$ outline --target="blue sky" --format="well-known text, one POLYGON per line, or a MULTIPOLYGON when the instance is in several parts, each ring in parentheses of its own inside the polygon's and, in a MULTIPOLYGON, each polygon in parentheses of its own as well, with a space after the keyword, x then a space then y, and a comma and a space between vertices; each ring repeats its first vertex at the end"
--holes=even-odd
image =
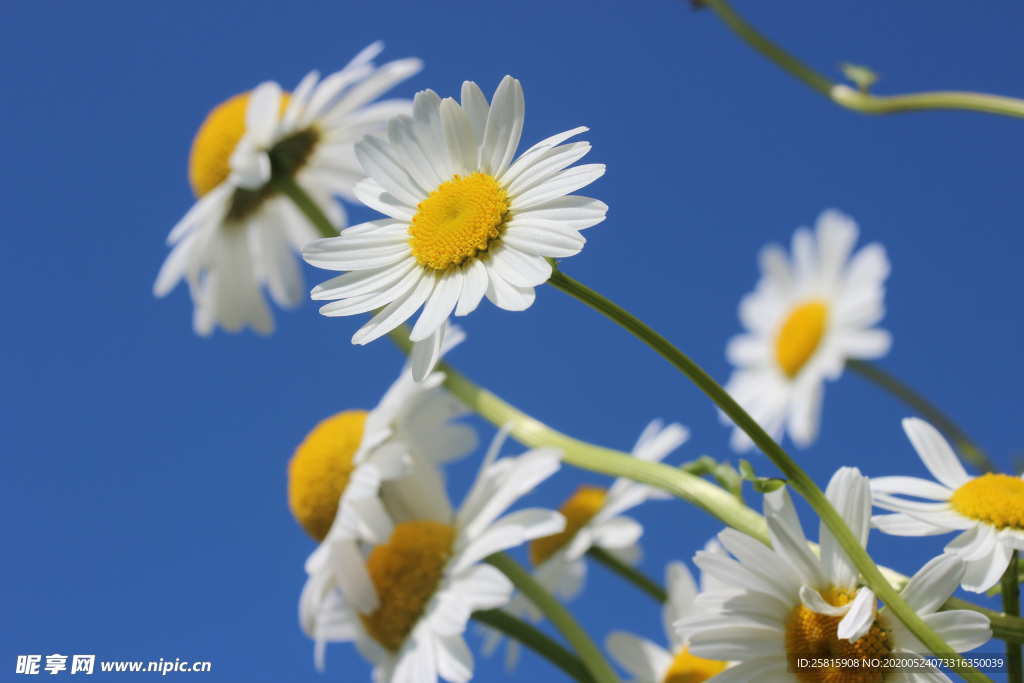
MULTIPOLYGON (((169 228, 191 204, 185 166, 191 137, 210 106, 269 77, 290 88, 311 67, 330 72, 375 38, 387 42, 386 57, 420 56, 427 68, 398 91, 409 96, 422 87, 456 95, 462 79, 477 80, 488 93, 507 72, 523 80, 527 101, 526 144, 581 123, 591 126, 592 159, 608 163, 608 174, 588 190, 611 206, 608 221, 588 233, 589 246, 564 269, 643 317, 724 381, 724 343, 738 328, 736 302, 756 281, 755 253, 767 241, 783 241, 827 206, 857 217, 864 241, 883 241, 893 263, 886 322, 896 342, 884 365, 944 406, 1004 467, 1024 450, 1020 429, 1021 339, 1020 121, 968 113, 933 113, 871 118, 837 109, 753 54, 708 13, 693 13, 685 2, 409 2, 8 3, 0 32, 0 61, 5 89, 4 229, 0 233, 0 282, 6 294, 4 410, 0 411, 7 465, 0 487, 6 560, 0 569, 0 669, 9 673, 17 653, 95 653, 100 659, 209 659, 215 668, 203 680, 258 681, 362 680, 368 668, 350 647, 332 646, 325 676, 313 671, 311 646, 297 626, 296 604, 311 543, 287 514, 284 472, 291 451, 314 422, 337 410, 370 407, 397 373, 402 357, 385 341, 357 349, 347 343, 356 321, 320 318, 312 305, 277 315, 278 332, 270 338, 242 335, 193 336, 185 291, 157 302, 150 293, 169 228)), ((674 460, 729 456, 726 431, 703 396, 628 335, 553 289, 541 288, 531 310, 513 315, 486 305, 465 322, 471 339, 452 359, 466 374, 559 429, 589 440, 626 449, 651 417, 682 421, 694 434, 674 460)), ((888 3, 737 0, 738 8, 768 33, 830 75, 841 60, 870 64, 882 75, 879 92, 961 87, 1021 96, 1022 7, 1014 3, 888 3)), ((822 437, 813 448, 793 453, 821 484, 841 464, 855 464, 870 475, 924 473, 898 426, 905 408, 852 375, 828 387, 822 437)), ((674 501, 650 504, 636 514, 647 526, 645 570, 660 577, 666 560, 689 557, 720 526, 702 512, 674 501)), ((597 638, 616 627, 662 639, 657 608, 595 566, 589 592, 572 607, 597 638)), ((894 540, 874 533, 871 545, 880 561, 910 573, 946 539, 894 540)), ((555 505, 580 482, 602 478, 567 470, 531 497, 534 504, 555 505)), ((452 470, 453 491, 462 492, 476 468, 476 457, 452 470)), ((527 655, 519 674, 555 678, 546 663, 527 655)), ((479 659, 479 680, 504 680, 499 662, 479 659)), ((308 268, 309 284, 326 277, 308 268)))

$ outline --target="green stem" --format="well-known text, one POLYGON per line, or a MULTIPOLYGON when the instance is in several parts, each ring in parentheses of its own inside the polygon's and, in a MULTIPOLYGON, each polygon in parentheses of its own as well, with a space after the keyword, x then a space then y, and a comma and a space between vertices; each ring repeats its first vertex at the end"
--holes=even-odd
POLYGON ((331 222, 316 203, 301 187, 292 176, 283 174, 275 176, 272 181, 276 188, 290 199, 318 231, 322 237, 336 237, 339 233, 337 228, 331 222))
POLYGON ((559 602, 524 569, 508 556, 502 553, 497 553, 488 557, 486 561, 499 570, 547 617, 555 628, 563 635, 579 656, 596 683, 618 683, 618 678, 600 650, 586 632, 579 625, 565 607, 559 602))
MULTIPOLYGON (((627 477, 659 488, 702 509, 727 525, 769 546, 770 540, 764 518, 725 489, 675 468, 661 464, 641 461, 625 453, 585 442, 561 433, 529 415, 487 390, 475 384, 448 364, 443 362, 437 368, 446 375, 444 386, 469 408, 497 427, 507 427, 511 436, 525 446, 559 448, 563 453, 563 461, 571 465, 610 476, 627 477)), ((943 609, 969 609, 989 616, 995 637, 1024 643, 1024 619, 1008 616, 957 598, 951 598, 943 605, 943 609)), ((408 329, 403 326, 389 336, 407 355, 412 347, 408 339, 408 329)), ((883 566, 882 571, 889 581, 901 589, 909 578, 883 566)))
MULTIPOLYGON (((1002 600, 1004 613, 1011 616, 1018 616, 1020 612, 1019 596, 1018 551, 1014 550, 1011 555, 1011 559, 1002 578, 1002 600)), ((1007 641, 1006 645, 1008 678, 1008 683, 1021 683, 1024 670, 1020 644, 1007 641)))
POLYGON ((583 683, 590 683, 594 680, 583 664, 581 660, 536 627, 499 609, 474 612, 472 616, 474 620, 496 630, 517 641, 536 652, 574 679, 583 683))
POLYGON ((667 592, 656 582, 637 569, 620 560, 605 549, 595 546, 590 549, 587 554, 641 590, 660 603, 666 602, 668 598, 667 592))
POLYGON ((751 440, 783 473, 791 486, 805 498, 831 532, 850 560, 860 572, 865 582, 914 635, 936 656, 960 663, 953 669, 969 680, 982 681, 989 679, 970 666, 909 606, 887 580, 818 486, 737 402, 695 362, 639 319, 590 288, 555 270, 549 280, 550 284, 588 305, 618 324, 655 350, 706 394, 751 440))
POLYGON ((866 114, 884 114, 928 110, 966 110, 1015 117, 1024 117, 1024 100, 1004 96, 962 91, 937 91, 888 96, 877 96, 859 91, 842 84, 838 84, 805 64, 766 37, 734 11, 726 0, 703 0, 703 4, 709 7, 728 27, 753 48, 783 69, 835 103, 847 109, 866 114))
POLYGON ((847 367, 898 398, 948 436, 955 444, 963 459, 984 471, 991 472, 996 469, 982 449, 977 446, 955 422, 924 397, 907 385, 883 370, 875 364, 859 360, 847 360, 847 367))

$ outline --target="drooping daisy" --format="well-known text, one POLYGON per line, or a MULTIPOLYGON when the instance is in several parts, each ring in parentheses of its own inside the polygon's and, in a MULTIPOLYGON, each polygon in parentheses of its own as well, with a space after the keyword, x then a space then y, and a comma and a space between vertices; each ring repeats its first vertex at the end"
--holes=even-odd
MULTIPOLYGON (((638 561, 640 554, 639 539, 644 532, 640 523, 622 513, 650 499, 666 499, 670 496, 662 491, 626 478, 618 478, 609 489, 582 484, 559 509, 567 520, 565 529, 557 534, 535 540, 530 545, 530 559, 535 568, 534 577, 548 590, 563 600, 572 600, 582 590, 586 575, 585 553, 595 547, 606 550, 625 562, 632 564, 638 561)), ((650 462, 659 462, 686 441, 689 432, 679 423, 664 425, 661 420, 653 420, 643 430, 632 451, 633 457, 650 462)))
MULTIPOLYGON (((927 657, 927 651, 887 608, 878 609, 873 591, 858 585, 858 573, 823 523, 820 530, 820 557, 811 552, 788 494, 782 489, 765 495, 765 511, 772 543, 771 548, 731 528, 720 533, 718 538, 735 559, 699 552, 694 562, 720 584, 695 600, 696 616, 685 618, 678 624, 680 635, 688 639, 690 652, 701 657, 739 662, 713 679, 719 683, 744 682, 754 680, 863 683, 882 681, 919 682, 949 679, 927 667, 870 667, 864 661, 927 657), (824 657, 850 666, 800 667, 800 660, 813 661, 824 657)), ((902 590, 903 599, 952 647, 960 652, 976 648, 992 637, 986 616, 967 610, 937 611, 955 590, 965 569, 962 560, 952 555, 943 555, 927 563, 902 590)), ((825 493, 861 543, 866 544, 869 529, 870 495, 868 480, 854 468, 845 467, 834 474, 825 493)))
POLYGON ((937 481, 903 476, 878 477, 870 480, 874 505, 895 513, 875 516, 872 520, 875 527, 886 533, 904 536, 935 535, 957 531, 963 532, 946 546, 946 551, 957 554, 967 564, 962 586, 968 591, 984 592, 996 584, 1006 569, 1014 550, 1024 550, 1024 480, 1012 475, 988 473, 975 477, 969 476, 946 440, 932 425, 918 418, 907 418, 902 422, 904 430, 925 466, 937 481), (907 500, 892 494, 900 494, 926 500, 907 500))
POLYGON ((523 124, 524 100, 519 80, 506 76, 489 103, 475 82, 464 82, 460 103, 427 90, 415 95, 413 117, 398 117, 388 123, 387 139, 369 136, 356 145, 356 153, 368 177, 355 188, 359 199, 388 217, 349 228, 338 237, 315 241, 302 250, 305 259, 314 266, 347 272, 313 289, 312 298, 338 300, 319 309, 326 316, 346 316, 382 309, 353 336, 353 344, 366 344, 394 329, 423 307, 409 337, 417 344, 417 377, 427 373, 435 360, 443 323, 452 313, 460 317, 473 311, 485 296, 503 310, 522 311, 534 302, 534 288, 549 279, 552 269, 546 257, 569 257, 581 251, 585 241, 580 231, 603 221, 607 208, 601 201, 570 194, 604 175, 603 164, 572 165, 591 149, 587 142, 562 143, 587 129, 582 126, 545 139, 515 159, 523 124))
MULTIPOLYGON (((792 240, 792 262, 780 245, 769 245, 760 253, 761 278, 755 290, 741 301, 739 315, 746 332, 733 338, 727 348, 728 359, 736 367, 726 389, 777 440, 786 432, 797 446, 806 447, 817 438, 825 381, 839 378, 847 359, 874 359, 886 354, 892 341, 888 332, 874 327, 884 315, 884 284, 890 268, 883 246, 872 242, 850 257, 859 231, 852 218, 830 209, 819 216, 815 234, 804 228, 797 230, 792 240)), ((731 443, 736 450, 748 450, 752 443, 742 430, 736 428, 731 443)))
POLYGON ((559 452, 540 448, 519 456, 494 460, 501 441, 496 440, 460 510, 440 517, 428 509, 421 516, 396 524, 390 537, 363 556, 358 552, 335 558, 339 563, 335 573, 341 591, 333 599, 334 614, 321 616, 332 625, 323 633, 329 640, 354 641, 360 652, 374 665, 374 680, 380 683, 429 683, 438 679, 459 683, 470 680, 474 660, 462 636, 473 611, 501 607, 509 601, 513 586, 496 568, 482 562, 490 555, 559 530, 565 521, 556 511, 530 508, 499 517, 518 499, 559 469, 559 452))
MULTIPOLYGON (((297 449, 289 465, 289 504, 295 518, 314 539, 321 542, 305 563, 309 577, 300 600, 300 619, 304 629, 313 637, 330 624, 320 623, 322 614, 329 618, 337 557, 352 553, 359 542, 383 542, 393 531, 394 523, 414 518, 428 508, 438 518, 450 514, 440 465, 470 453, 477 443, 473 428, 456 420, 467 412, 464 407, 441 387, 444 376, 437 371, 420 383, 413 381, 408 365, 373 411, 347 411, 328 418, 315 427, 297 449)), ((454 346, 464 337, 456 327, 448 333, 447 345, 454 346)))
MULTIPOLYGON (((565 529, 556 534, 534 540, 529 547, 529 557, 534 567, 534 578, 551 593, 566 601, 575 598, 583 588, 587 570, 585 554, 593 547, 602 548, 623 561, 633 564, 638 560, 641 552, 638 541, 644 530, 638 522, 622 513, 650 499, 666 499, 670 496, 662 491, 621 477, 607 490, 597 486, 583 485, 561 506, 560 511, 566 519, 565 529)), ((643 430, 632 451, 635 458, 658 463, 687 440, 688 430, 675 422, 666 426, 660 420, 652 420, 643 430)), ((522 595, 516 594, 505 610, 516 616, 539 621, 543 616, 532 603, 522 595)), ((504 637, 499 631, 482 625, 480 629, 484 636, 483 652, 489 657, 500 645, 504 637)), ((505 662, 507 669, 512 670, 518 661, 519 643, 508 641, 505 662)))
MULTIPOLYGON (((619 631, 611 633, 606 641, 607 648, 623 668, 633 676, 630 683, 700 683, 713 677, 726 668, 727 662, 704 659, 689 652, 684 641, 678 635, 674 625, 681 620, 694 615, 697 586, 691 574, 682 562, 673 562, 666 567, 665 578, 668 600, 663 609, 663 616, 668 650, 645 638, 619 631)), ((703 591, 709 587, 704 583, 703 591)))
POLYGON ((252 91, 234 96, 210 111, 196 135, 190 152, 189 179, 198 201, 169 233, 168 243, 173 246, 157 277, 153 291, 159 298, 170 292, 182 278, 187 279, 194 305, 193 327, 198 335, 209 335, 217 325, 232 333, 247 326, 264 334, 273 330, 273 317, 260 289, 265 286, 278 306, 293 307, 302 301, 304 287, 299 263, 292 253, 317 237, 319 233, 278 188, 278 180, 289 177, 299 184, 339 230, 345 224, 344 213, 334 194, 352 198, 352 189, 361 176, 353 149, 354 142, 364 134, 382 129, 389 118, 410 109, 409 101, 383 101, 365 106, 396 84, 420 70, 419 59, 398 60, 376 68, 372 61, 383 47, 377 42, 360 52, 345 68, 321 80, 316 71, 306 75, 291 94, 282 93, 277 83, 265 82, 252 91))

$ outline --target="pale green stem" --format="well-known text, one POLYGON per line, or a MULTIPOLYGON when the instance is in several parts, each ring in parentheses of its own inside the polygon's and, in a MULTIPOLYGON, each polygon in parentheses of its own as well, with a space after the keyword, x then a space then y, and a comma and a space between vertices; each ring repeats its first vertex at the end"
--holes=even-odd
POLYGON ((539 654, 574 679, 583 683, 590 683, 594 680, 579 658, 572 654, 558 643, 536 627, 500 609, 473 612, 472 618, 476 621, 498 631, 515 640, 539 654))
MULTIPOLYGON (((468 407, 495 426, 508 428, 510 435, 525 446, 558 448, 563 451, 563 460, 574 466, 614 477, 622 476, 655 486, 701 508, 724 523, 767 545, 771 543, 764 518, 723 488, 670 466, 640 460, 626 453, 582 441, 561 433, 529 415, 463 376, 449 364, 441 362, 437 369, 445 374, 444 386, 468 407)), ((1008 616, 957 598, 951 598, 943 605, 943 609, 969 609, 989 616, 995 637, 1024 643, 1024 619, 1008 616)), ((389 336, 406 354, 411 350, 407 328, 401 327, 389 336)), ((883 566, 880 571, 898 588, 902 588, 909 578, 883 566)))
POLYGON ((549 283, 598 311, 650 346, 705 393, 751 440, 783 473, 791 486, 804 497, 830 531, 847 556, 861 574, 865 583, 889 608, 892 613, 935 655, 959 663, 954 669, 968 680, 981 681, 990 680, 967 663, 908 605, 882 574, 875 563, 818 486, 774 440, 726 391, 697 364, 663 337, 637 318, 595 291, 556 270, 549 279, 549 283))
POLYGON ((908 385, 886 372, 877 365, 862 360, 848 360, 846 366, 893 395, 918 413, 953 441, 962 458, 986 472, 992 472, 996 469, 981 448, 977 446, 955 422, 928 400, 908 385))
POLYGON ((289 198, 317 230, 322 237, 336 237, 339 233, 337 228, 331 222, 316 203, 290 175, 274 176, 272 181, 275 187, 289 198))
POLYGON ((618 677, 600 650, 586 632, 575 620, 565 607, 557 600, 524 569, 507 555, 498 553, 487 558, 487 562, 502 572, 548 619, 557 630, 563 635, 579 656, 596 683, 618 683, 618 677))
POLYGON ((878 96, 856 90, 843 84, 838 84, 805 64, 770 40, 735 12, 726 0, 703 0, 702 4, 714 11, 730 29, 757 51, 783 69, 835 103, 847 109, 866 114, 883 114, 930 110, 967 110, 1014 117, 1024 117, 1024 100, 1010 97, 973 92, 953 91, 933 91, 890 96, 878 96))

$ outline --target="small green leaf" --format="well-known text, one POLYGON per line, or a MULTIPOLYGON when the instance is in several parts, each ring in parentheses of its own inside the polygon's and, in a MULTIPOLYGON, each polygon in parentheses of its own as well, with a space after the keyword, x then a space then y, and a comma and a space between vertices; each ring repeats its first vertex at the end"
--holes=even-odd
POLYGON ((845 62, 840 64, 840 67, 845 76, 856 85, 861 92, 867 92, 878 80, 878 74, 866 66, 845 62))
POLYGON ((775 478, 763 477, 757 476, 749 462, 741 459, 739 462, 739 472, 743 479, 749 481, 755 490, 761 493, 768 493, 776 490, 785 485, 785 480, 775 478))

